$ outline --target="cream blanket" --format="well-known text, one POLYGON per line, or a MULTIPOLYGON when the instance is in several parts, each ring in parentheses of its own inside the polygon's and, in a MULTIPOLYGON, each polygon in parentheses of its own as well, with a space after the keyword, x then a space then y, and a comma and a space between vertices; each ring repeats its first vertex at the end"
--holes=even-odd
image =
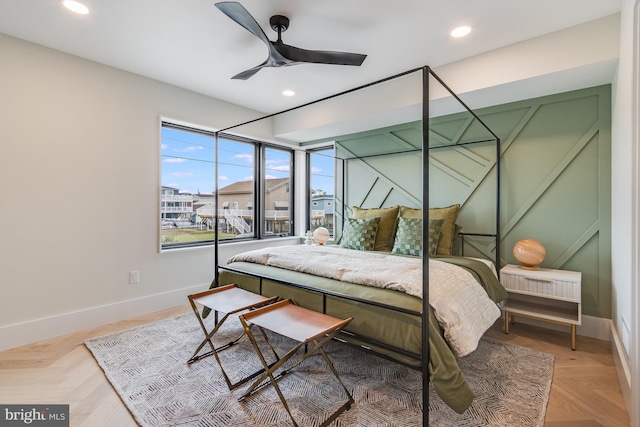
MULTIPOLYGON (((260 249, 239 254, 231 258, 228 263, 240 261, 262 264, 358 284, 396 290, 422 299, 422 259, 372 252, 353 250, 332 246, 295 245, 260 249)), ((487 295, 484 289, 468 271, 457 266, 430 258, 429 263, 429 303, 433 308, 437 319, 444 331, 445 337, 456 356, 462 357, 475 350, 481 337, 500 315, 500 309, 487 295)))

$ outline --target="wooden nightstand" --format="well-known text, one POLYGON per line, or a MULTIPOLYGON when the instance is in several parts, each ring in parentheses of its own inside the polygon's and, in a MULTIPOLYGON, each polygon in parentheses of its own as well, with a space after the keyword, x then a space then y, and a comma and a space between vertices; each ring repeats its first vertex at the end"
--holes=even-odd
POLYGON ((506 265, 500 271, 500 281, 509 293, 509 298, 501 305, 505 315, 504 332, 509 334, 509 320, 516 315, 523 316, 570 326, 571 330, 571 349, 576 350, 576 325, 581 325, 581 272, 549 269, 529 270, 522 269, 515 265, 506 265))

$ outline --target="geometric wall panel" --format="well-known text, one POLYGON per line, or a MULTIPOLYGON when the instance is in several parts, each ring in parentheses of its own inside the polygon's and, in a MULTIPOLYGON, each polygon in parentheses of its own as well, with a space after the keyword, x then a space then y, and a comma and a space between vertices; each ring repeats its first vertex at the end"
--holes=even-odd
MULTIPOLYGON (((501 263, 517 263, 512 254, 513 244, 523 238, 534 238, 545 245, 547 256, 541 266, 582 272, 583 314, 611 318, 611 86, 606 85, 481 109, 475 112, 501 140, 501 263)), ((378 207, 398 205, 421 206, 421 145, 422 133, 420 121, 338 138, 336 147, 340 156, 363 158, 346 161, 346 190, 343 196, 347 217, 351 206, 378 207), (378 155, 392 151, 396 154, 378 155)), ((429 149, 430 207, 460 203, 462 207, 458 223, 468 233, 495 233, 495 172, 496 150, 494 141, 485 144, 461 145, 454 148, 429 149)), ((432 146, 483 139, 484 128, 466 112, 430 119, 430 142, 432 146)), ((496 241, 478 239, 471 248, 491 258, 496 241)))

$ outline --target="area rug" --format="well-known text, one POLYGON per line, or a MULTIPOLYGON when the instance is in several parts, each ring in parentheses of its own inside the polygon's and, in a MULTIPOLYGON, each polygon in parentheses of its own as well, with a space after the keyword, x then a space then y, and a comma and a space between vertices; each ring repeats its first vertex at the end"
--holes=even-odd
MULTIPOLYGON (((208 357, 191 364, 186 363, 202 339, 203 334, 194 315, 191 313, 89 340, 85 343, 138 424, 150 426, 292 426, 291 422, 273 386, 266 386, 242 401, 238 401, 246 386, 229 391, 214 357, 208 357)), ((543 426, 553 372, 553 356, 511 344, 484 338, 475 352, 458 362, 477 397, 471 407, 461 415, 448 408, 437 395, 433 387, 429 389, 429 426, 543 426)), ((377 357, 361 349, 330 341, 324 348, 355 400, 350 410, 342 413, 332 425, 339 426, 390 426, 405 427, 422 425, 422 373, 396 363, 377 357)), ((278 383, 299 426, 317 426, 347 400, 344 392, 320 355, 314 355, 283 377, 278 383)), ((240 343, 220 353, 226 371, 234 382, 262 367, 246 337, 240 343)), ((217 346, 229 342, 242 331, 238 318, 229 318, 216 336, 217 346)), ((268 334, 280 355, 288 351, 295 343, 285 338, 268 334)))

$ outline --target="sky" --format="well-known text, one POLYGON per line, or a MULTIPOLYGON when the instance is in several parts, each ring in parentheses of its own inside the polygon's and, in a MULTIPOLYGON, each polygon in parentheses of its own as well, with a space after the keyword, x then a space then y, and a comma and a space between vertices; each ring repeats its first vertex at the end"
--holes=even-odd
MULTIPOLYGON (((161 155, 162 185, 179 189, 180 193, 200 193, 211 194, 215 188, 215 139, 213 135, 186 131, 163 126, 162 131, 162 151, 161 155)), ((254 179, 253 144, 220 139, 219 160, 219 187, 222 188, 235 182, 254 179)), ((323 155, 314 155, 312 165, 312 189, 320 189, 327 194, 333 194, 333 177, 334 173, 333 158, 323 155)), ((290 167, 289 152, 275 149, 266 148, 266 178, 282 178, 288 176, 290 167)))
POLYGON ((335 168, 334 166, 335 160, 333 156, 334 151, 332 147, 331 149, 319 151, 312 155, 311 166, 311 188, 315 190, 320 194, 335 195, 334 186, 335 168))

